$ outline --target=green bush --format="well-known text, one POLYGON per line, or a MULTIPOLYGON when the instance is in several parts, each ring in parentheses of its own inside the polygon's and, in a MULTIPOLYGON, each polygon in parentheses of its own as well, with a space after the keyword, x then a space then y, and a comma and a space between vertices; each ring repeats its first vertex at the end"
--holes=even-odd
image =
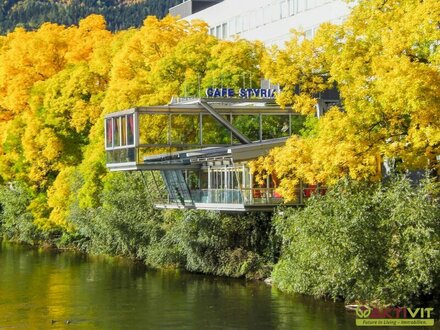
POLYGON ((76 227, 78 234, 83 238, 81 247, 91 253, 127 256, 133 258, 142 259, 147 257, 150 245, 163 236, 160 213, 153 208, 139 173, 128 174, 122 173, 112 173, 105 179, 103 191, 100 200, 101 206, 96 208, 82 209, 77 205, 72 205, 71 221, 76 227))
POLYGON ((0 186, 0 233, 9 240, 32 244, 41 239, 41 233, 33 223, 33 217, 28 207, 32 199, 32 191, 22 183, 16 183, 9 185, 4 185, 0 186))
POLYGON ((274 259, 275 249, 270 245, 273 243, 270 218, 267 214, 223 214, 215 212, 191 211, 183 211, 176 216, 176 212, 173 213, 174 222, 168 229, 162 241, 163 250, 170 251, 173 247, 179 258, 181 266, 190 271, 237 277, 244 276, 252 278, 261 278, 269 275, 270 267, 274 259))
POLYGON ((433 183, 427 182, 415 188, 407 178, 395 178, 386 183, 371 186, 350 182, 344 182, 330 190, 326 196, 312 198, 304 209, 287 209, 275 218, 276 230, 282 238, 282 249, 280 261, 275 267, 273 274, 274 281, 282 290, 321 296, 329 296, 334 299, 343 298, 349 301, 375 301, 380 304, 413 304, 429 297, 438 300, 440 279, 440 211, 438 196, 433 183))

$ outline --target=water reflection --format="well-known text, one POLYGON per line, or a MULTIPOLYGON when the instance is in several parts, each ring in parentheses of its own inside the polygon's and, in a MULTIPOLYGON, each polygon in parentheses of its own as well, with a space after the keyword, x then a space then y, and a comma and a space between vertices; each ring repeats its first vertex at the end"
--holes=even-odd
POLYGON ((39 250, 1 243, 0 248, 0 329, 14 328, 57 329, 71 328, 88 329, 155 329, 159 328, 182 329, 355 329, 354 315, 345 312, 343 305, 324 302, 305 297, 287 295, 260 283, 251 282, 170 271, 147 271, 144 267, 122 259, 86 256, 69 252, 60 253, 55 251, 39 250))

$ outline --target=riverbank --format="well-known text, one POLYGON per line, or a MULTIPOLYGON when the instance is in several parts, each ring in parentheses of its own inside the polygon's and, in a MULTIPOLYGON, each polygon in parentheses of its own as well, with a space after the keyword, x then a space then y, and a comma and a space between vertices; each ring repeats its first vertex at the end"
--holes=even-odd
POLYGON ((375 303, 381 305, 418 306, 430 303, 438 305, 440 276, 439 239, 439 207, 434 181, 415 187, 407 178, 396 178, 385 184, 365 185, 349 182, 342 182, 329 191, 326 196, 315 196, 304 209, 286 208, 275 213, 225 214, 213 212, 155 210, 148 202, 148 196, 136 176, 112 175, 111 190, 104 189, 101 207, 71 210, 71 230, 53 229, 47 231, 35 225, 28 210, 26 190, 19 186, 1 191, 1 231, 7 238, 21 242, 50 244, 60 248, 74 248, 86 253, 122 256, 142 262, 152 268, 173 268, 204 274, 252 279, 272 278, 276 287, 286 292, 304 294, 348 302, 375 303))

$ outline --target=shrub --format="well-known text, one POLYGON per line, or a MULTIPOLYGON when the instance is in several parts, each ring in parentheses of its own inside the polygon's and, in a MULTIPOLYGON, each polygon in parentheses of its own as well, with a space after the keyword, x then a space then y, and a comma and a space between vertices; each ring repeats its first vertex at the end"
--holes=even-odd
POLYGON ((312 198, 304 209, 289 209, 275 218, 276 230, 282 238, 282 248, 281 257, 273 272, 274 281, 283 290, 320 296, 329 296, 334 299, 343 298, 349 301, 376 301, 382 304, 390 303, 403 305, 414 303, 428 296, 438 296, 440 279, 440 212, 438 196, 432 182, 427 181, 415 187, 406 177, 398 177, 391 180, 385 184, 367 185, 351 182, 342 182, 329 191, 327 195, 312 198))
POLYGON ((37 228, 33 222, 33 217, 28 207, 32 199, 32 192, 24 183, 15 183, 8 185, 0 186, 0 232, 9 240, 32 244, 41 238, 41 233, 37 228))

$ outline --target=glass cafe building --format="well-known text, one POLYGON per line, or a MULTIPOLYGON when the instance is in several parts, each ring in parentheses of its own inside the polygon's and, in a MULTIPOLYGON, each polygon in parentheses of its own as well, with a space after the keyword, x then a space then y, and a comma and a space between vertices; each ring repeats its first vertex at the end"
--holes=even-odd
MULTIPOLYGON (((105 144, 107 156, 107 167, 112 171, 140 171, 146 187, 157 208, 189 208, 228 211, 272 210, 276 205, 283 203, 283 197, 276 192, 277 176, 269 175, 264 182, 257 182, 249 168, 249 162, 268 153, 270 149, 282 145, 290 135, 297 134, 303 125, 304 117, 287 109, 282 109, 273 103, 273 99, 254 99, 250 100, 219 97, 175 101, 163 106, 138 107, 110 114, 105 117, 105 144)), ((297 200, 291 204, 301 205, 308 196, 320 188, 314 187, 307 187, 300 184, 297 188, 297 200)), ((325 107, 335 103, 335 96, 328 93, 320 104, 325 107)))

